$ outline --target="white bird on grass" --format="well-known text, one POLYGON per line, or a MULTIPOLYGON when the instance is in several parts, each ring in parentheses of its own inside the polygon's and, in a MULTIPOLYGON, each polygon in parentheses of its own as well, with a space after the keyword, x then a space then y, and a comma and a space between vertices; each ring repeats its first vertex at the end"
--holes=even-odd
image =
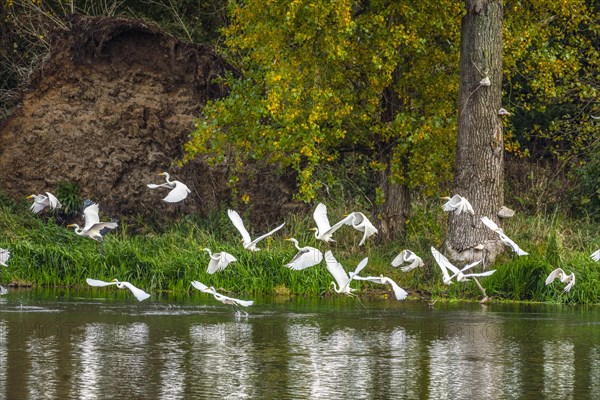
POLYGON ((123 288, 129 289, 132 293, 140 302, 150 297, 150 294, 147 293, 128 282, 119 281, 115 278, 113 281, 109 282, 88 278, 87 277, 86 281, 88 285, 96 287, 102 287, 112 285, 116 285, 120 289, 125 289, 123 288))
POLYGON ((99 207, 97 203, 92 203, 83 209, 85 225, 81 229, 78 224, 71 224, 67 225, 67 228, 74 227, 76 235, 85 236, 98 241, 102 241, 104 235, 118 226, 118 222, 100 222, 99 215, 99 207))
POLYGON ((514 241, 510 239, 498 225, 493 221, 487 217, 483 216, 485 217, 481 217, 481 221, 490 229, 498 234, 501 241, 507 246, 511 247, 515 253, 519 256, 527 255, 530 254, 520 248, 514 241))
POLYGON ((378 277, 373 276, 363 277, 356 275, 352 272, 349 273, 350 277, 355 280, 364 281, 368 281, 373 283, 382 284, 387 284, 391 285, 397 300, 404 300, 409 294, 395 282, 395 281, 388 277, 385 277, 382 275, 378 277))
POLYGON ((457 215, 464 213, 468 213, 474 216, 474 210, 472 206, 469 201, 465 198, 461 196, 457 194, 452 197, 446 197, 441 198, 448 201, 442 206, 444 211, 449 212, 453 212, 457 215))
POLYGON ((344 220, 346 225, 351 225, 355 229, 359 231, 364 233, 363 237, 359 244, 359 247, 365 243, 366 239, 373 235, 378 233, 378 231, 375 227, 365 215, 361 212, 353 212, 347 216, 344 220))
POLYGON ((600 261, 600 249, 590 255, 591 259, 595 261, 600 261))
POLYGON ((327 269, 334 278, 335 282, 331 282, 336 293, 341 293, 350 294, 357 289, 350 288, 350 284, 353 279, 368 263, 368 258, 364 258, 357 266, 351 276, 348 275, 341 264, 336 260, 331 251, 327 250, 325 254, 325 257, 327 269))
POLYGON ((411 250, 405 249, 397 255, 391 263, 392 267, 398 267, 405 263, 410 263, 409 265, 401 267, 402 272, 407 272, 413 269, 424 266, 423 260, 413 252, 411 250))
POLYGON ((558 278, 562 283, 567 283, 564 289, 564 292, 569 292, 575 283, 575 274, 572 272, 571 274, 567 275, 562 268, 557 268, 551 272, 545 280, 545 284, 547 285, 551 284, 554 280, 558 278))
POLYGON ((46 195, 42 194, 33 194, 27 197, 27 199, 34 199, 34 201, 30 207, 30 210, 34 213, 39 213, 48 207, 52 210, 59 209, 63 206, 61 204, 55 196, 49 192, 46 192, 46 195))
POLYGON ((0 266, 5 266, 5 267, 9 266, 7 264, 8 260, 10 257, 10 251, 5 249, 0 248, 0 266))
POLYGON ((148 188, 154 189, 164 187, 171 189, 170 193, 162 200, 169 203, 180 202, 186 198, 191 191, 185 184, 181 182, 176 180, 170 182, 170 175, 166 172, 162 172, 157 175, 161 176, 165 176, 166 183, 158 185, 156 184, 147 184, 148 188))
POLYGON ((330 224, 329 220, 327 216, 327 211, 326 207, 323 203, 319 203, 316 208, 313 214, 313 217, 317 226, 316 228, 310 228, 315 231, 315 238, 322 241, 327 242, 335 242, 331 237, 333 233, 341 227, 351 219, 351 215, 347 216, 343 219, 332 226, 330 224))
POLYGON ((243 247, 251 251, 259 251, 260 249, 256 247, 257 243, 267 237, 272 235, 279 230, 285 225, 285 222, 279 226, 267 233, 253 240, 252 240, 248 231, 247 231, 241 218, 237 212, 233 210, 228 210, 228 215, 233 224, 241 234, 243 239, 243 247))
POLYGON ((210 249, 204 247, 204 251, 208 252, 210 259, 207 270, 208 274, 213 274, 216 272, 224 270, 230 263, 237 261, 235 257, 229 253, 222 251, 218 253, 212 253, 210 249))
POLYGON ((300 247, 298 241, 294 238, 287 238, 286 241, 290 241, 294 243, 294 245, 299 251, 292 259, 289 263, 285 264, 285 266, 293 270, 302 270, 318 264, 323 260, 323 255, 321 251, 313 247, 308 246, 300 247))
POLYGON ((464 272, 469 270, 483 261, 481 260, 475 262, 467 265, 461 269, 460 269, 455 266, 442 254, 433 247, 431 247, 432 255, 442 271, 444 284, 448 285, 452 284, 452 279, 456 278, 456 282, 467 281, 472 277, 478 277, 489 276, 493 274, 496 270, 487 271, 479 273, 473 273, 465 274, 464 272), (449 274, 448 270, 453 271, 453 275, 449 274))
POLYGON ((229 304, 234 306, 238 306, 249 307, 255 302, 251 300, 241 300, 229 297, 218 293, 214 287, 209 287, 198 281, 192 281, 191 283, 193 287, 205 293, 212 294, 216 300, 220 301, 224 304, 229 304))

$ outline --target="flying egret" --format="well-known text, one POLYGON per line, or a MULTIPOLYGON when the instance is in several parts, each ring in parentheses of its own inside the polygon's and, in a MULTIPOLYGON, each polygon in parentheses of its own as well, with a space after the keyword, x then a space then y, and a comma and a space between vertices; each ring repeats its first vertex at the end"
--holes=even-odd
POLYGON ((368 258, 364 258, 357 266, 351 276, 348 275, 341 264, 336 260, 331 251, 327 250, 324 257, 325 257, 327 269, 334 278, 335 282, 331 282, 336 293, 341 293, 350 294, 357 289, 352 289, 349 285, 353 279, 368 263, 368 258))
POLYGON ((547 285, 551 284, 554 280, 558 278, 562 283, 567 283, 564 289, 564 292, 569 292, 575 283, 575 274, 572 272, 571 274, 567 275, 562 268, 557 268, 551 272, 545 280, 545 284, 547 285))
POLYGON ((115 278, 113 281, 109 282, 88 278, 87 277, 86 281, 88 285, 96 287, 102 287, 110 285, 116 285, 120 289, 128 288, 132 293, 140 302, 150 297, 150 295, 144 291, 136 287, 129 282, 119 281, 115 278))
POLYGON ((513 241, 512 241, 496 223, 487 217, 483 216, 485 217, 481 217, 481 221, 489 228, 498 234, 501 241, 507 246, 511 247, 515 253, 519 256, 528 255, 528 253, 523 250, 513 241))
POLYGON ((0 248, 0 266, 8 266, 7 263, 7 262, 10 257, 10 251, 5 249, 0 248))
POLYGON ((398 267, 405 263, 410 263, 409 265, 401 267, 402 272, 407 272, 413 269, 424 266, 423 260, 413 252, 411 250, 405 249, 397 255, 391 263, 392 267, 398 267))
POLYGON ((0 295, 4 295, 8 294, 8 290, 4 287, 0 285, 0 295))
POLYGON ((76 235, 85 236, 98 241, 102 241, 104 235, 109 231, 116 228, 119 224, 116 222, 100 222, 99 215, 99 207, 97 203, 92 203, 83 210, 85 224, 83 228, 80 228, 78 224, 71 224, 67 225, 67 228, 74 227, 76 235))
POLYGON ((233 224, 241 234, 243 239, 243 247, 251 251, 259 251, 260 249, 256 247, 257 243, 267 237, 270 236, 285 226, 285 222, 279 226, 267 233, 253 240, 251 239, 250 235, 246 229, 243 222, 241 218, 237 212, 233 210, 228 210, 228 215, 233 224))
POLYGON ((27 197, 27 199, 34 199, 34 201, 30 207, 30 210, 34 213, 39 213, 48 207, 52 210, 59 209, 63 206, 61 204, 55 196, 49 192, 46 192, 46 195, 42 194, 33 194, 27 197))
POLYGON ((408 293, 395 282, 395 281, 388 277, 385 277, 382 275, 378 277, 373 276, 363 277, 356 275, 351 271, 349 275, 353 280, 368 281, 373 283, 382 284, 387 284, 391 285, 397 300, 403 300, 407 298, 408 293))
POLYGON ((285 264, 285 266, 293 270, 302 270, 318 264, 323 260, 323 255, 321 251, 313 247, 308 246, 300 247, 298 241, 294 238, 287 238, 286 241, 291 241, 298 250, 298 252, 292 259, 289 263, 285 264))
POLYGON ((468 213, 474 216, 474 211, 472 206, 469 201, 465 198, 461 196, 457 194, 452 197, 446 197, 441 198, 448 201, 442 206, 444 211, 449 212, 453 212, 457 215, 464 213, 468 213))
POLYGON ((204 251, 208 252, 210 259, 207 270, 208 274, 213 274, 216 272, 224 270, 231 262, 237 261, 237 259, 231 254, 224 251, 217 253, 212 253, 210 249, 204 247, 204 251))
POLYGON ((214 287, 209 287, 198 281, 191 281, 192 286, 204 293, 212 294, 216 300, 220 301, 224 304, 231 304, 229 305, 248 307, 252 305, 255 302, 251 300, 241 300, 229 297, 218 293, 214 287))
POLYGON ((335 242, 331 237, 333 233, 341 227, 348 221, 353 217, 351 215, 347 216, 343 219, 332 226, 330 224, 329 220, 327 216, 327 211, 326 207, 323 203, 319 203, 316 208, 313 214, 313 217, 317 226, 316 228, 312 228, 312 230, 315 230, 315 238, 322 241, 327 242, 335 242))
POLYGON ((170 175, 166 172, 162 172, 157 175, 161 176, 165 176, 166 183, 158 185, 156 184, 147 184, 148 188, 154 189, 164 187, 171 189, 170 193, 162 200, 169 203, 180 202, 186 198, 191 191, 185 184, 181 182, 176 180, 170 182, 170 175))
POLYGON ((444 284, 449 285, 452 283, 452 279, 456 278, 456 282, 467 281, 472 277, 491 276, 496 270, 487 271, 479 273, 472 273, 466 274, 464 273, 482 262, 481 260, 475 262, 467 265, 461 269, 458 268, 451 263, 446 257, 433 247, 431 248, 432 255, 442 271, 444 284), (449 274, 448 270, 453 271, 453 275, 449 274))
POLYGON ((600 249, 590 255, 591 259, 595 261, 600 261, 600 249))
POLYGON ((347 216, 344 220, 346 225, 351 225, 355 229, 359 231, 364 233, 363 237, 359 244, 359 247, 365 243, 366 239, 373 235, 378 233, 378 231, 375 227, 365 215, 361 212, 353 212, 347 216))

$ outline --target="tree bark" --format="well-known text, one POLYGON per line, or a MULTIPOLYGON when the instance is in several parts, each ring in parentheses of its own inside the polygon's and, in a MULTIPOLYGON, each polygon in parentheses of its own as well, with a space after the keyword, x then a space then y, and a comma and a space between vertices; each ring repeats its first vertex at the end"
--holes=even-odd
POLYGON ((458 112, 458 133, 456 151, 454 182, 454 192, 468 199, 474 208, 475 216, 467 214, 455 215, 450 212, 447 231, 446 250, 447 255, 454 260, 471 262, 482 258, 491 263, 504 248, 496 235, 479 221, 481 216, 487 216, 499 224, 497 213, 504 202, 503 183, 503 138, 501 121, 498 111, 501 107, 502 54, 502 21, 503 17, 502 2, 498 0, 465 0, 467 13, 462 20, 460 59, 460 78, 458 112), (483 250, 476 249, 477 245, 483 245, 483 250))
POLYGON ((380 185, 384 194, 384 201, 380 208, 379 215, 380 219, 379 240, 389 241, 404 234, 410 206, 410 193, 409 188, 405 185, 397 184, 390 180, 390 165, 388 161, 386 170, 382 172, 380 176, 380 185))

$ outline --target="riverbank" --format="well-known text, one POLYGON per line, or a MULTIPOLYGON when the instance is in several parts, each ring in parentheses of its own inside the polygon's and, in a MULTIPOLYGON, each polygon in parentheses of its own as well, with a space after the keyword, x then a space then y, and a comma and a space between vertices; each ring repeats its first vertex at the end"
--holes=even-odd
MULTIPOLYGON (((330 250, 347 271, 352 269, 366 256, 370 260, 362 275, 387 275, 408 291, 411 298, 478 300, 482 295, 472 281, 443 286, 441 272, 430 254, 430 246, 439 247, 444 239, 446 216, 436 204, 421 204, 409 222, 405 241, 379 244, 369 238, 365 246, 357 246, 362 235, 346 226, 336 233, 336 242, 328 244, 315 240, 310 229, 313 225, 312 215, 294 215, 286 220, 286 226, 274 236, 259 243, 260 251, 251 253, 242 247, 239 234, 227 218, 225 210, 203 219, 188 215, 165 226, 153 226, 121 220, 117 229, 107 235, 102 243, 78 236, 55 216, 35 215, 28 211, 27 202, 17 203, 1 198, 0 205, 0 247, 12 251, 8 266, 2 269, 2 284, 16 285, 84 287, 86 278, 129 281, 151 292, 186 293, 192 291, 190 282, 196 280, 242 295, 321 295, 331 292, 331 277, 324 264, 301 271, 293 271, 283 266, 298 252, 292 243, 282 239, 292 236, 300 241, 301 246, 311 245, 324 251, 330 250), (406 273, 390 266, 391 260, 404 248, 410 248, 424 259, 426 266, 406 273), (214 252, 227 251, 239 259, 222 271, 211 275, 206 272, 209 259, 205 246, 214 252)), ((549 216, 518 216, 505 223, 506 233, 531 255, 524 257, 513 257, 508 251, 489 269, 496 269, 494 275, 480 279, 492 300, 503 300, 591 304, 600 303, 600 263, 594 263, 589 256, 600 244, 595 225, 590 220, 570 220, 556 214, 549 216), (563 292, 563 285, 558 282, 548 286, 543 283, 546 277, 556 266, 576 273, 576 284, 569 294, 563 292)), ((354 282, 352 286, 361 289, 358 293, 394 296, 389 288, 365 282, 354 282)), ((331 209, 330 216, 341 216, 344 211, 331 209)))

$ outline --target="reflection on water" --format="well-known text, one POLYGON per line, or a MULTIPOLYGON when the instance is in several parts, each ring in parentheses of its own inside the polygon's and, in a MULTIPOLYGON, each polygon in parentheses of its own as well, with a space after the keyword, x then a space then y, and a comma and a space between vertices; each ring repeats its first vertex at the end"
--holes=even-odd
POLYGON ((36 296, 29 292, 12 292, 0 305, 0 398, 140 399, 223 398, 233 399, 264 398, 371 398, 494 399, 543 397, 557 399, 593 398, 600 390, 600 312, 598 308, 575 308, 492 304, 486 307, 475 304, 438 304, 432 309, 421 303, 362 300, 362 305, 355 299, 297 299, 295 303, 278 304, 265 301, 251 308, 249 317, 237 317, 228 306, 219 307, 205 299, 193 299, 173 305, 165 303, 134 303, 125 298, 109 302, 96 299, 36 296))

